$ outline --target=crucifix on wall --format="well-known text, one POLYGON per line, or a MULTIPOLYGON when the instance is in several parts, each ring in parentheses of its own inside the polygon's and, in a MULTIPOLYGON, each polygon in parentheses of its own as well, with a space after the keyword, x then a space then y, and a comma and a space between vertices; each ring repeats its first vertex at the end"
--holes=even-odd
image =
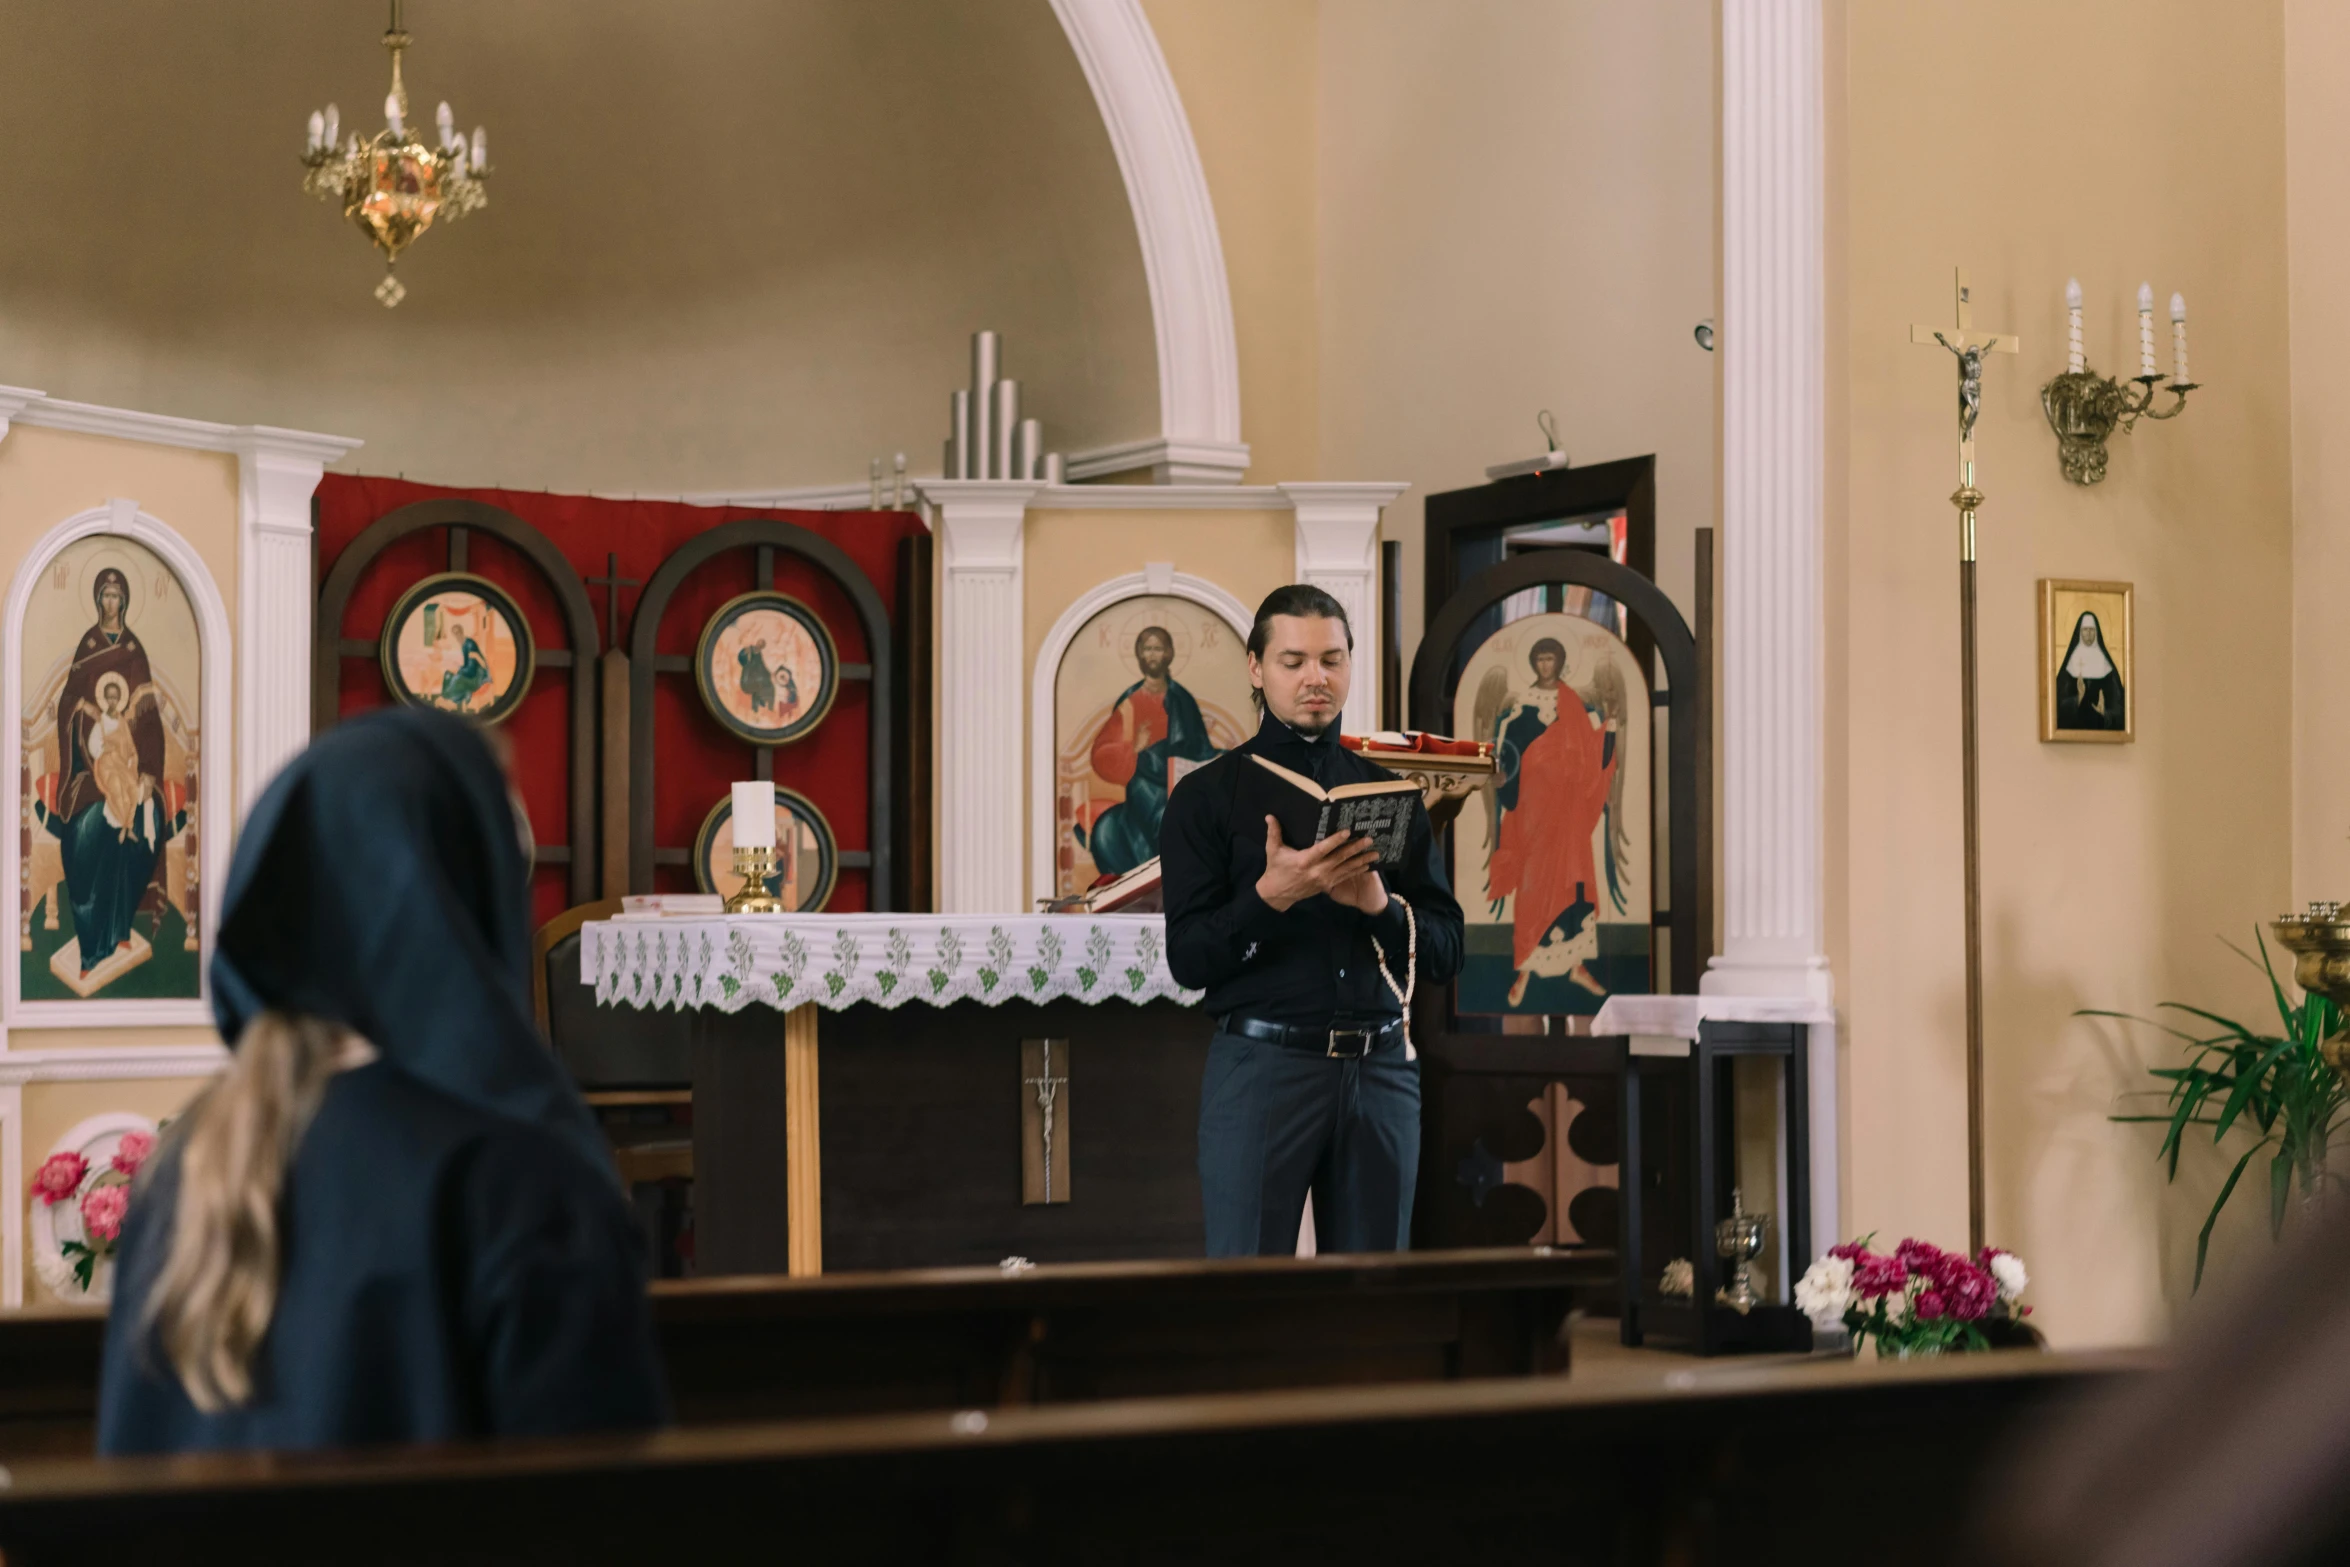
POLYGON ((1021 1040, 1023 1204, 1031 1205, 1068 1203, 1071 1194, 1069 1121, 1070 1041, 1066 1039, 1025 1039, 1021 1040))
POLYGON ((1980 333, 1973 328, 1970 290, 1963 268, 1954 275, 1955 327, 1947 330, 1918 324, 1911 328, 1911 343, 1939 346, 1957 359, 1959 488, 1949 498, 1961 514, 1960 583, 1962 734, 1962 786, 1970 1254, 1979 1254, 1985 1242, 1984 1109, 1979 834, 1979 781, 1975 517, 1984 496, 1975 484, 1975 426, 1980 410, 1984 356, 1994 352, 2016 354, 2021 340, 2013 334, 1980 333))

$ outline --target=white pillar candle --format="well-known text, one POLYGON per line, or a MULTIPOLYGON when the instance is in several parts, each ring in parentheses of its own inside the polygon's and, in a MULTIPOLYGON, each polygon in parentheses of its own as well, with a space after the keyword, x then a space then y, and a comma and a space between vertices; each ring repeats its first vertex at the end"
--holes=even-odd
POLYGON ((399 137, 405 135, 405 128, 396 95, 387 94, 384 105, 384 110, 388 126, 394 136, 399 137))
POLYGON ((2150 283, 2142 282, 2138 295, 2138 309, 2141 346, 2141 377, 2154 378, 2158 373, 2156 368, 2153 331, 2153 297, 2150 283))
POLYGON ((776 846, 774 785, 768 781, 735 782, 731 787, 733 840, 736 848, 772 849, 776 846))
POLYGON ((2173 328, 2174 365, 2172 376, 2173 384, 2185 385, 2189 383, 2186 325, 2186 310, 2182 293, 2174 293, 2171 299, 2171 317, 2173 328))
POLYGON ((2078 278, 2068 280, 2066 299, 2068 314, 2068 373, 2079 373, 2086 369, 2082 330, 2083 295, 2078 278))

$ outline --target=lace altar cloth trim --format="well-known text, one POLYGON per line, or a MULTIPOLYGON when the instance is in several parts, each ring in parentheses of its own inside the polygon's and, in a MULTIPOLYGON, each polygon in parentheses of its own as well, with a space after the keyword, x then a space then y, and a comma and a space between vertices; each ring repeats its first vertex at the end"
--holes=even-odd
POLYGON ((754 1003, 784 1009, 813 1004, 832 1011, 865 1003, 892 1009, 914 1001, 940 1006, 969 999, 991 1006, 1013 1001, 1143 1002, 1167 997, 1192 1004, 1202 993, 1181 988, 1166 969, 1161 915, 950 916, 850 915, 622 918, 582 926, 582 982, 593 986, 598 1005, 736 1012, 754 1003))

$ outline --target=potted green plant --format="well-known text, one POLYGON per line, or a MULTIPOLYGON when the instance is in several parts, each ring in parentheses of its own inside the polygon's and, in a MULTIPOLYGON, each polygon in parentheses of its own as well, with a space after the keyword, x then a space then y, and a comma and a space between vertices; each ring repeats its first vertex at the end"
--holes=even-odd
POLYGON ((2184 1003, 2162 1002, 2158 1008, 2211 1026, 2217 1032, 2202 1034, 2132 1014, 2086 1008, 2076 1015, 2113 1018, 2163 1030, 2182 1042, 2186 1059, 2183 1065, 2149 1068, 2169 1088, 2140 1091, 2168 1096, 2163 1113, 2113 1116, 2116 1121, 2164 1124, 2166 1129, 2156 1156, 2167 1161, 2167 1179, 2176 1180, 2181 1147, 2190 1127, 2209 1127, 2216 1144, 2238 1129, 2257 1135, 2233 1165, 2198 1235, 2194 1284, 2199 1289, 2213 1227, 2250 1164, 2267 1149, 2272 1237, 2280 1235, 2295 1184, 2306 1204, 2320 1201, 2328 1184, 2331 1146, 2350 1101, 2350 1085, 2326 1059, 2322 1047, 2343 1028, 2342 1015, 2331 1000, 2312 992, 2290 1001, 2256 927, 2259 959, 2227 945, 2266 974, 2281 1028, 2276 1034, 2261 1033, 2242 1023, 2184 1003))

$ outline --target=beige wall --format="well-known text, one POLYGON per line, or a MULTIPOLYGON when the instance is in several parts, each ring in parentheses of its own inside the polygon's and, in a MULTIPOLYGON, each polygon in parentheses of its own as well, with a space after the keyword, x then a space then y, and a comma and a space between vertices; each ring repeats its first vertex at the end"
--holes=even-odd
MULTIPOLYGON (((1142 570, 1145 564, 1159 561, 1225 589, 1251 611, 1265 595, 1295 576, 1294 514, 1286 509, 1258 511, 1033 510, 1028 513, 1024 541, 1024 667, 1033 678, 1043 641, 1070 605, 1104 581, 1142 570)), ((1036 786, 1028 749, 1036 720, 1032 684, 1023 690, 1023 803, 1033 800, 1036 786)), ((1030 824, 1024 808, 1022 823, 1024 882, 1032 881, 1030 824)), ((1028 898, 1048 895, 1047 890, 1028 886, 1028 898)))
POLYGON ((450 484, 653 493, 861 481, 870 457, 904 449, 916 473, 937 473, 951 389, 968 384, 968 334, 992 326, 1052 450, 1080 449, 1159 433, 1156 356, 1146 276, 1123 179, 1085 77, 1047 0, 791 4, 722 0, 649 8, 616 0, 415 1, 406 76, 419 122, 445 97, 465 124, 486 123, 495 173, 487 209, 421 237, 399 266, 411 295, 391 312, 371 298, 383 262, 338 210, 301 193, 304 116, 331 97, 355 131, 379 128, 386 77, 381 8, 223 0, 200 14, 170 0, 121 0, 101 13, 74 6, 14 11, 0 66, 0 139, 55 149, 26 170, 16 196, 43 221, 0 226, 0 384, 33 385, 62 398, 365 437, 354 467, 450 484), (154 173, 154 148, 184 145, 199 125, 207 154, 201 200, 154 173))
MULTIPOLYGON (((2165 1190, 2151 1132, 2107 1121, 2161 1046, 2071 1014, 2084 1006, 2143 1011, 2169 997, 2256 1017, 2263 988, 2218 938, 2243 942, 2288 896, 2293 558, 2286 410, 2285 77, 2281 4, 1936 2, 1837 7, 1845 50, 1831 55, 1835 357, 1829 615, 1831 953, 1844 1017, 1844 1210, 1850 1230, 1958 1241, 1966 1232, 1956 622, 1951 361, 1907 340, 1909 323, 1948 319, 1952 263, 1970 265, 1979 325, 2020 331, 2026 352, 1992 364, 1981 417, 1981 688, 1990 1236, 2031 1261, 2041 1318, 2060 1345, 2149 1338, 2185 1298, 2196 1230, 2222 1169, 2204 1152, 2165 1190), (2184 417, 2116 438, 2110 478, 2087 490, 2064 483, 2036 395, 2064 363, 2063 287, 2081 277, 2093 367, 2134 367, 2137 282, 2189 297, 2201 393, 2184 417), (2036 740, 2035 580, 2048 575, 2131 580, 2137 585, 2137 744, 2045 745, 2036 740)), ((2252 1237, 2250 1202, 2216 1247, 2221 1258, 2252 1237)))
POLYGON ((1214 205, 1232 299, 1238 357, 1243 438, 1252 447, 1247 481, 1256 485, 1318 478, 1317 248, 1318 0, 1144 0, 1144 7, 1184 104, 1214 205))
POLYGON ((2350 144, 2350 10, 2333 0, 2287 0, 2284 6, 2287 218, 2295 372, 2291 379, 2293 561, 2295 641, 2293 898, 2350 900, 2350 637, 2343 634, 2350 591, 2350 386, 2337 367, 2350 362, 2350 189, 2341 176, 2342 149, 2350 144))
POLYGON ((1485 466, 1540 453, 1537 410, 1552 409, 1576 464, 1651 453, 1658 455, 1658 580, 1687 614, 1691 607, 1692 534, 1715 516, 1714 360, 1693 342, 1694 324, 1715 314, 1714 34, 1709 0, 1452 0, 1346 0, 1321 9, 1320 431, 1326 477, 1409 480, 1414 488, 1388 510, 1384 537, 1403 541, 1406 663, 1422 629, 1420 504, 1427 493, 1483 483, 1485 466))

